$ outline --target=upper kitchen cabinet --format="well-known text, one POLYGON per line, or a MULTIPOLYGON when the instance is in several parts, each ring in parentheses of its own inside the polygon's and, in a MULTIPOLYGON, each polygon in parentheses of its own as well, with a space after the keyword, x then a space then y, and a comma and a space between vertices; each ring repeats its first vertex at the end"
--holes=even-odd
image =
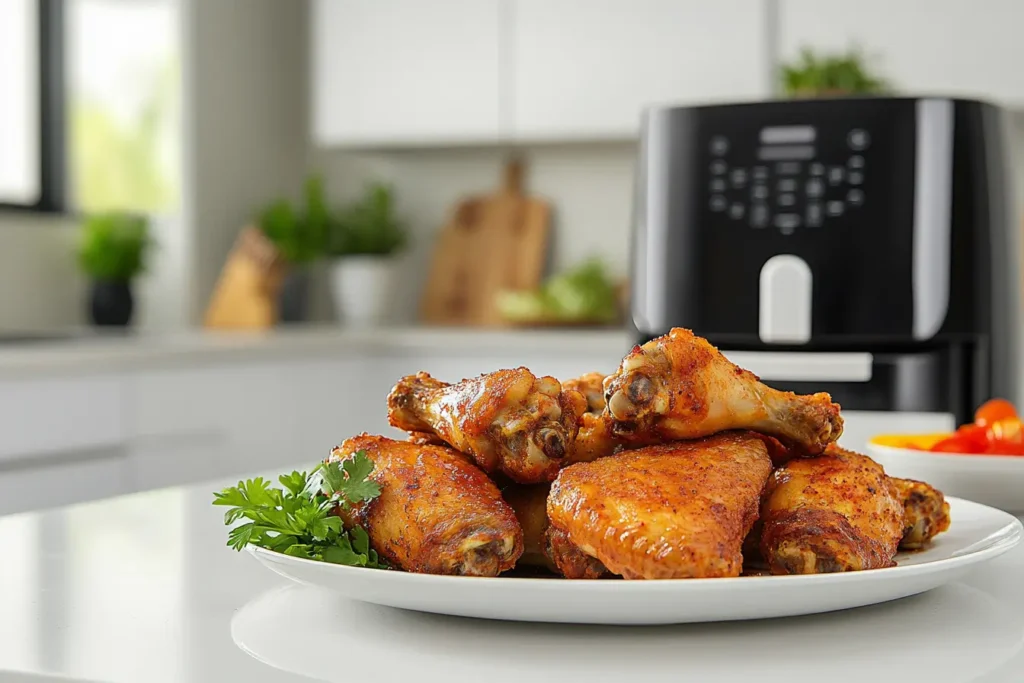
POLYGON ((499 0, 314 0, 311 7, 312 65, 312 124, 315 143, 325 146, 371 146, 493 142, 499 137, 499 0))
POLYGON ((1024 105, 1024 78, 1017 67, 1024 59, 1024 43, 1019 36, 1024 20, 1024 3, 1019 0, 898 0, 781 0, 779 21, 780 51, 783 60, 792 60, 804 45, 819 50, 843 50, 858 45, 879 71, 898 91, 909 94, 947 94, 990 99, 1013 105, 1024 105))
POLYGON ((514 94, 512 124, 518 138, 525 140, 566 139, 620 139, 636 137, 643 109, 650 104, 694 104, 768 97, 771 89, 771 69, 767 58, 765 5, 761 0, 513 0, 512 51, 514 94))

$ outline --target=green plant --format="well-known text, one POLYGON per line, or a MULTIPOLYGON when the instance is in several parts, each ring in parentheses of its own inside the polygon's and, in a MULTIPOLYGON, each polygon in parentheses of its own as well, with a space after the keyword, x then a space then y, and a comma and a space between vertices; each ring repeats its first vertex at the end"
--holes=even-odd
POLYGON ((866 59, 859 48, 852 48, 844 54, 832 54, 816 55, 810 48, 804 48, 799 59, 791 64, 781 66, 784 91, 790 96, 809 96, 825 94, 880 94, 889 91, 889 86, 885 80, 872 74, 865 64, 866 59))
POLYGON ((148 221, 144 216, 122 212, 108 212, 87 217, 82 226, 78 250, 78 259, 83 270, 94 280, 126 282, 145 270, 146 251, 151 244, 148 221))
POLYGON ((389 255, 399 250, 407 242, 407 232, 404 224, 395 214, 393 190, 389 185, 377 183, 368 186, 362 198, 342 210, 338 219, 329 224, 327 250, 332 256, 361 255, 389 255))
POLYGON ((312 261, 323 253, 324 243, 332 218, 325 201, 322 180, 319 176, 311 176, 306 181, 304 188, 304 207, 297 209, 286 200, 278 200, 267 206, 261 211, 257 219, 258 225, 263 232, 278 248, 289 263, 302 264, 312 261))

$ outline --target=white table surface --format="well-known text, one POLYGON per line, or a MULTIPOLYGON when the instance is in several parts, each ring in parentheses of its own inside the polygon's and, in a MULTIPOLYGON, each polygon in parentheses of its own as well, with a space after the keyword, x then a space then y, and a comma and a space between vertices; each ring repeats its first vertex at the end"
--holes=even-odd
POLYGON ((224 547, 223 510, 210 506, 211 492, 226 482, 215 482, 0 518, 0 681, 70 680, 163 683, 306 681, 310 678, 341 681, 485 681, 491 683, 534 681, 749 681, 768 682, 888 680, 942 682, 1024 680, 1024 546, 974 571, 967 579, 922 595, 888 604, 832 614, 767 621, 660 627, 594 627, 492 622, 413 613, 352 602, 315 589, 288 584, 247 556, 224 547))

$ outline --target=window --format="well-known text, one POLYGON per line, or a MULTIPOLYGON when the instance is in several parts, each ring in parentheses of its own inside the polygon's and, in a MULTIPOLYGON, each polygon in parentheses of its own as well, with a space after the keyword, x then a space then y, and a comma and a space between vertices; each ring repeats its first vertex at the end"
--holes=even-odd
POLYGON ((50 210, 60 208, 63 140, 63 123, 60 100, 62 92, 61 9, 60 0, 5 0, 0 5, 0 204, 50 210))
POLYGON ((0 206, 53 210, 67 207, 85 212, 119 210, 166 214, 177 208, 179 194, 180 144, 179 99, 178 0, 0 0, 0 206))
POLYGON ((177 0, 65 0, 67 69, 68 167, 69 204, 82 211, 126 210, 165 214, 176 209, 178 197, 179 102, 179 52, 177 46, 177 0))

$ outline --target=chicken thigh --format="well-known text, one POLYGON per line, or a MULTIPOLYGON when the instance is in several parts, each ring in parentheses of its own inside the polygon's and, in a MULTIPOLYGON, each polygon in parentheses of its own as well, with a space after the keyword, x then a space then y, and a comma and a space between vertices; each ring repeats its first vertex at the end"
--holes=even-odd
POLYGON ((819 457, 792 460, 774 471, 766 487, 761 509, 759 546, 763 558, 773 574, 808 574, 864 570, 894 566, 893 558, 904 532, 904 511, 900 495, 882 467, 866 456, 843 449, 833 444, 819 457))
POLYGON ((363 450, 375 466, 371 478, 380 485, 381 493, 376 499, 338 512, 347 525, 358 524, 367 530, 373 548, 392 565, 410 572, 483 576, 494 576, 513 567, 523 550, 523 534, 514 512, 505 502, 495 484, 464 455, 446 447, 408 443, 365 434, 347 440, 333 450, 330 459, 341 460, 363 450))
MULTIPOLYGON (((467 453, 487 473, 501 472, 518 483, 534 483, 552 480, 569 452, 578 431, 578 422, 586 407, 586 398, 576 390, 563 390, 559 382, 551 377, 537 377, 525 368, 498 371, 454 384, 443 383, 423 372, 402 378, 388 395, 388 416, 391 425, 413 433, 434 434, 457 450, 467 453)), ((423 434, 416 436, 422 442, 423 434)))
POLYGON ((732 364, 710 343, 686 329, 675 328, 666 335, 634 348, 623 360, 619 369, 605 380, 606 413, 613 419, 613 431, 619 438, 640 443, 655 443, 669 440, 696 438, 731 429, 748 429, 776 437, 796 454, 815 455, 840 436, 843 424, 838 407, 826 392, 805 396, 773 389, 761 383, 755 375, 732 364))
POLYGON ((628 579, 658 579, 739 576, 742 566, 741 545, 756 518, 761 492, 772 468, 763 441, 751 433, 729 432, 699 440, 644 447, 587 463, 574 464, 561 471, 552 486, 547 505, 553 542, 567 541, 612 572, 628 579))

